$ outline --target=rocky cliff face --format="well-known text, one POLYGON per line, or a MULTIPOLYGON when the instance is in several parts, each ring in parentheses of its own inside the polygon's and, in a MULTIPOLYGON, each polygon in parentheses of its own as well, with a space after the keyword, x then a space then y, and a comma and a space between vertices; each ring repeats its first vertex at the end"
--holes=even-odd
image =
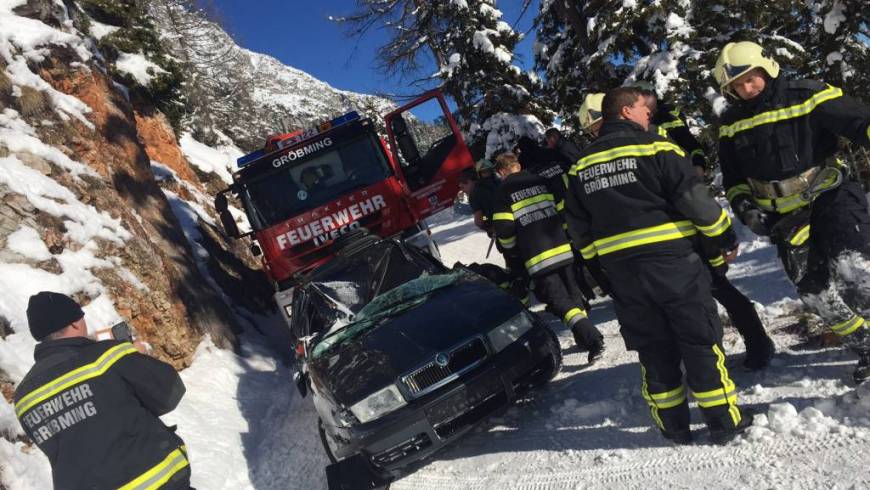
POLYGON ((236 334, 257 314, 271 311, 270 287, 241 242, 229 243, 215 225, 210 196, 225 183, 217 176, 190 165, 166 119, 152 107, 129 99, 127 91, 111 79, 92 41, 78 29, 74 12, 60 8, 58 1, 16 1, 0 4, 0 291, 0 377, 8 401, 12 384, 20 379, 32 363, 33 342, 24 315, 28 296, 40 290, 55 290, 71 294, 84 304, 91 329, 105 328, 117 321, 127 320, 158 356, 179 368, 186 366, 202 336, 208 333, 217 344, 230 347, 237 343, 236 334))

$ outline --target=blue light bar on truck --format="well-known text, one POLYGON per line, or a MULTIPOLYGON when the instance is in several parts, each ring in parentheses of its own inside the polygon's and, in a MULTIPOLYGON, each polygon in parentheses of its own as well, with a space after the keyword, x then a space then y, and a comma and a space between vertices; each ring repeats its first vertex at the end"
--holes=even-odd
MULTIPOLYGON (((320 133, 327 131, 335 127, 355 121, 361 118, 357 111, 352 111, 332 120, 324 122, 316 126, 303 131, 298 135, 278 142, 276 146, 280 149, 286 148, 313 137, 320 133)), ((262 149, 243 156, 237 159, 237 167, 241 168, 257 160, 266 155, 266 151, 262 149)))

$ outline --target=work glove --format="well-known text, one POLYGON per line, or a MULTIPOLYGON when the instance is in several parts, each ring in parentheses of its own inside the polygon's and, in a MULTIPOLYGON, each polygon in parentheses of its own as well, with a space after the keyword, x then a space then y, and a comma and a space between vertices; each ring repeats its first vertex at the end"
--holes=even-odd
POLYGON ((767 213, 757 208, 753 208, 747 210, 740 215, 741 220, 754 234, 761 236, 768 236, 771 234, 769 217, 767 213))
POLYGON ((755 234, 761 236, 770 236, 771 232, 771 222, 768 214, 760 209, 747 199, 743 199, 738 203, 734 207, 736 213, 742 222, 755 234))
POLYGON ((713 274, 720 277, 726 277, 729 267, 727 263, 716 266, 710 266, 710 269, 713 274))

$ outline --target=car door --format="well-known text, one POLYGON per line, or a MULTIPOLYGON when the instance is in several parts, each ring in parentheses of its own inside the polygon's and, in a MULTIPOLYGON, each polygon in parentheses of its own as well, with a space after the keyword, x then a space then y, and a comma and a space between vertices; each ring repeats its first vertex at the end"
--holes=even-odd
POLYGON ((459 174, 464 170, 473 166, 474 162, 442 93, 436 90, 430 92, 386 115, 385 119, 391 152, 395 162, 399 165, 402 179, 411 193, 411 206, 419 218, 425 218, 451 205, 458 191, 459 174))

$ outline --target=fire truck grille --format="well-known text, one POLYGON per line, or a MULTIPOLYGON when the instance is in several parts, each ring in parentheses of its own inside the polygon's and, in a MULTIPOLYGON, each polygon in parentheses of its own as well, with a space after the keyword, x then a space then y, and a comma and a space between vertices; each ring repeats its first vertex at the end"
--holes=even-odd
POLYGON ((438 354, 446 356, 446 366, 443 357, 441 365, 434 359, 401 378, 402 382, 410 395, 416 398, 432 391, 452 381, 465 372, 475 367, 484 361, 487 355, 487 349, 482 339, 477 337, 445 354, 438 354))

